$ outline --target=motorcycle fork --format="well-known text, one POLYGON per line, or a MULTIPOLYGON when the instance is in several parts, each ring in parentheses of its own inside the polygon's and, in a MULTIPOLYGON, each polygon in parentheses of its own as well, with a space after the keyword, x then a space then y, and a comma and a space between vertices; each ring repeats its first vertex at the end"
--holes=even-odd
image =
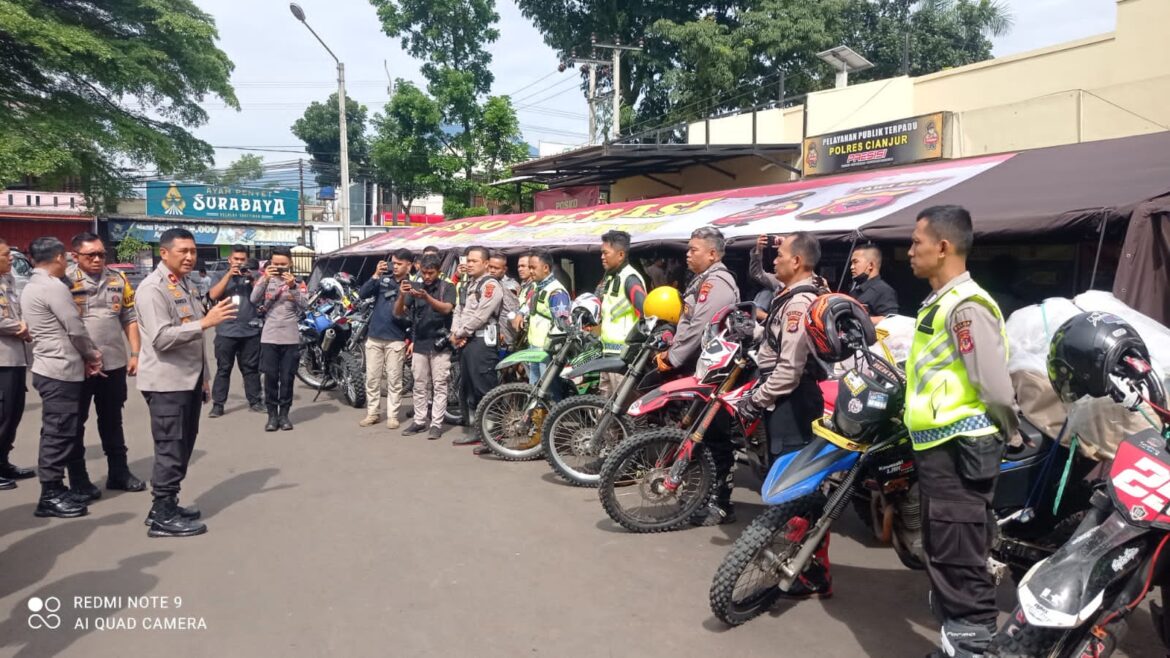
POLYGON ((683 476, 694 454, 696 447, 700 444, 720 410, 719 396, 733 389, 743 369, 743 362, 738 360, 735 366, 724 381, 712 395, 703 414, 691 429, 688 435, 673 456, 669 473, 663 483, 663 487, 669 492, 673 493, 681 486, 683 476))
POLYGON ((629 406, 631 394, 643 376, 643 371, 649 359, 649 349, 643 349, 618 388, 612 393, 604 410, 593 432, 590 444, 590 451, 595 454, 600 450, 601 438, 619 415, 629 406))

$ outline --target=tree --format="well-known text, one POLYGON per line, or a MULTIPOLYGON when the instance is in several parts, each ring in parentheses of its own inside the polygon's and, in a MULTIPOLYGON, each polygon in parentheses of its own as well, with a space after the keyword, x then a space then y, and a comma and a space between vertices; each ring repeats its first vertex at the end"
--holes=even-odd
POLYGON ((102 209, 129 191, 130 178, 124 167, 153 167, 163 174, 205 166, 212 158, 212 147, 187 131, 205 123, 208 116, 199 104, 213 96, 237 110, 239 105, 229 81, 233 63, 216 45, 218 35, 213 19, 190 0, 122 0, 51 2, 0 0, 0 126, 0 185, 30 174, 48 182, 74 175, 80 179, 91 208, 102 209))
POLYGON ((148 251, 152 248, 150 244, 139 238, 133 235, 126 235, 118 244, 116 250, 116 254, 118 261, 123 263, 132 262, 142 251, 148 251))
POLYGON ((375 134, 371 146, 371 162, 379 184, 391 188, 402 203, 406 217, 410 217, 409 208, 414 200, 439 191, 445 187, 457 163, 447 150, 442 129, 442 114, 437 103, 411 83, 399 80, 393 98, 386 106, 384 113, 374 117, 375 134))
MULTIPOLYGON (((305 149, 310 156, 310 166, 319 185, 340 185, 340 131, 337 93, 333 93, 325 103, 314 102, 306 109, 302 117, 293 124, 291 132, 307 145, 305 149)), ((348 153, 351 172, 359 170, 367 164, 369 157, 369 146, 366 138, 367 108, 347 96, 346 101, 346 113, 348 140, 348 153)))
POLYGON ((198 172, 194 172, 190 177, 210 185, 240 185, 252 181, 258 180, 264 176, 264 166, 262 157, 254 154, 244 154, 221 172, 213 169, 208 169, 198 172))

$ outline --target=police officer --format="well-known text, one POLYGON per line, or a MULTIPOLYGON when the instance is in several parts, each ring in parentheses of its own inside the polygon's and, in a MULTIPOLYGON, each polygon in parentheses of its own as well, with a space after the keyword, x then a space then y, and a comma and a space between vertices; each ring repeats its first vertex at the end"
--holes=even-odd
MULTIPOLYGON (((701 348, 702 335, 719 310, 739 302, 739 289, 731 273, 722 262, 725 252, 725 238, 716 228, 702 227, 692 232, 686 257, 687 266, 695 275, 684 293, 684 306, 674 339, 668 351, 660 353, 657 357, 658 371, 663 373, 693 365, 701 348)), ((700 510, 693 521, 696 525, 711 526, 734 521, 734 511, 730 503, 732 469, 735 451, 729 441, 712 441, 709 445, 716 467, 716 492, 708 508, 700 510)))
POLYGON ((224 300, 232 300, 236 305, 238 313, 234 318, 219 325, 215 331, 214 350, 217 366, 212 394, 212 408, 208 415, 211 419, 224 415, 224 407, 229 393, 233 364, 237 362, 244 381, 245 395, 251 411, 260 413, 266 411, 262 398, 261 383, 259 372, 261 322, 250 299, 258 264, 248 257, 247 248, 241 245, 234 245, 229 260, 230 268, 210 290, 209 295, 212 305, 224 300))
MULTIPOLYGON (((619 354, 631 331, 643 313, 646 291, 643 278, 628 261, 631 237, 628 232, 612 230, 602 235, 601 260, 605 273, 596 293, 602 302, 602 314, 600 334, 605 354, 613 356, 619 354)), ((617 373, 603 373, 601 381, 603 391, 607 393, 616 390, 620 384, 623 376, 617 373)))
POLYGON ((403 431, 403 435, 413 435, 428 429, 428 405, 430 409, 429 440, 440 438, 448 400, 448 390, 451 362, 450 347, 436 348, 436 341, 449 336, 455 302, 454 286, 440 278, 441 261, 437 254, 425 254, 420 263, 421 283, 404 285, 394 307, 395 316, 408 322, 413 338, 412 372, 414 380, 413 401, 414 411, 412 424, 403 431))
POLYGON ((10 246, 0 238, 0 490, 16 489, 16 480, 32 478, 35 474, 33 469, 14 466, 9 458, 24 411, 26 388, 26 373, 29 362, 29 344, 31 340, 27 324, 22 320, 20 300, 12 273, 12 260, 10 246))
POLYGON ((161 258, 159 266, 141 282, 135 298, 143 344, 137 384, 149 408, 154 446, 153 503, 146 520, 149 537, 180 537, 206 533, 206 526, 197 520, 201 513, 193 507, 183 507, 178 504, 181 482, 185 478, 199 428, 200 405, 210 400, 206 346, 204 336, 206 331, 236 317, 236 307, 230 298, 221 301, 203 313, 195 286, 186 278, 196 263, 197 249, 193 234, 182 228, 171 228, 162 234, 159 241, 161 258))
MULTIPOLYGON (((477 246, 467 249, 463 303, 456 308, 450 336, 453 345, 460 350, 460 362, 462 378, 462 397, 470 417, 484 395, 499 383, 495 367, 498 362, 498 322, 504 296, 500 282, 487 273, 489 253, 486 248, 477 246)), ((453 441, 453 445, 472 445, 481 441, 473 429, 469 434, 453 441)), ((470 424, 472 418, 465 418, 465 423, 470 424)))
POLYGON ((265 320, 261 336, 261 370, 264 377, 265 401, 268 417, 264 431, 293 430, 289 414, 293 398, 293 386, 298 365, 300 336, 299 321, 309 304, 303 286, 297 282, 291 270, 292 258, 290 248, 277 246, 272 251, 266 270, 256 282, 250 295, 252 304, 262 310, 265 320))
POLYGON ((490 252, 488 274, 500 281, 504 297, 500 314, 499 330, 501 338, 500 346, 509 349, 514 349, 517 341, 518 333, 511 321, 516 317, 520 305, 519 301, 520 283, 507 274, 507 257, 500 251, 494 250, 490 252))
POLYGON ((404 286, 409 280, 414 255, 407 249, 396 250, 389 261, 379 261, 373 277, 360 287, 359 294, 362 298, 374 298, 365 346, 367 413, 359 426, 368 427, 378 423, 382 386, 385 381, 387 392, 387 429, 400 428, 399 418, 408 333, 408 324, 394 317, 394 308, 404 286))
MULTIPOLYGON (((547 351, 554 328, 564 329, 569 319, 571 300, 569 293, 553 272, 553 258, 548 251, 538 251, 530 259, 530 271, 536 281, 530 313, 529 313, 527 338, 529 346, 547 351)), ((529 363, 528 368, 528 378, 531 385, 536 385, 549 365, 549 360, 539 363, 529 363)))
POLYGON ((83 387, 77 445, 78 453, 68 463, 69 481, 75 497, 93 501, 101 497, 101 491, 91 483, 85 462, 84 429, 92 403, 96 410, 98 431, 108 466, 107 490, 143 491, 146 484, 129 471, 122 413, 127 397, 127 377, 137 375, 140 346, 140 340, 133 288, 124 274, 105 267, 107 252, 101 239, 93 233, 85 232, 73 237, 71 245, 76 263, 68 268, 67 276, 74 302, 81 314, 87 330, 103 355, 103 371, 98 375, 87 377, 83 387), (129 356, 126 349, 126 340, 129 344, 129 356))
POLYGON ((907 386, 904 419, 914 447, 922 499, 923 539, 927 559, 926 568, 932 586, 930 606, 942 625, 941 647, 930 656, 982 656, 994 633, 997 613, 995 581, 986 566, 995 526, 990 506, 1005 439, 1014 438, 1019 427, 1014 393, 1007 367, 1007 342, 1003 317, 995 301, 968 274, 966 260, 974 238, 969 212, 960 206, 935 206, 923 210, 917 220, 908 257, 915 276, 927 280, 933 290, 921 307, 907 365, 907 386))
POLYGON ((865 306, 869 314, 876 322, 889 315, 897 314, 899 310, 897 295, 892 286, 880 277, 882 257, 879 247, 873 244, 866 244, 854 250, 850 260, 850 269, 853 282, 849 294, 865 306))
POLYGON ((38 464, 38 474, 43 490, 34 513, 38 517, 76 517, 87 514, 86 500, 74 497, 63 485, 66 466, 77 451, 84 381, 86 377, 101 374, 103 367, 102 355, 96 343, 92 340, 63 280, 67 271, 66 247, 55 237, 36 238, 30 245, 30 257, 36 266, 21 298, 22 316, 27 322, 33 340, 32 381, 42 400, 42 425, 38 464))

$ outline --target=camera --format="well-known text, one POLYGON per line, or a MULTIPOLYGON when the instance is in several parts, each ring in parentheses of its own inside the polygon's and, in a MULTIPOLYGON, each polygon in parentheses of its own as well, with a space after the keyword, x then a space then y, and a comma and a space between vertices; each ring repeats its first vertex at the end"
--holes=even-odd
POLYGON ((436 339, 433 345, 435 351, 440 352, 450 349, 453 347, 449 336, 443 336, 443 337, 436 339))

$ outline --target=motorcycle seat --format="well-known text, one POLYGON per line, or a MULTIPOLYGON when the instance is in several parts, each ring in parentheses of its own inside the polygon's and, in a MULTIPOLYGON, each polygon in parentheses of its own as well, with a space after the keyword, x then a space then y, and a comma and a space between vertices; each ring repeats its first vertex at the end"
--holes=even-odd
POLYGON ((1018 447, 1007 446, 1003 457, 1003 461, 1015 462, 1027 460, 1050 448, 1053 439, 1047 436, 1037 427, 1021 415, 1020 420, 1019 430, 1024 439, 1024 444, 1018 447))
POLYGON ((592 373, 624 373, 628 367, 626 363, 619 357, 604 357, 602 358, 594 359, 574 367, 567 373, 563 373, 562 376, 573 377, 578 377, 592 373))

